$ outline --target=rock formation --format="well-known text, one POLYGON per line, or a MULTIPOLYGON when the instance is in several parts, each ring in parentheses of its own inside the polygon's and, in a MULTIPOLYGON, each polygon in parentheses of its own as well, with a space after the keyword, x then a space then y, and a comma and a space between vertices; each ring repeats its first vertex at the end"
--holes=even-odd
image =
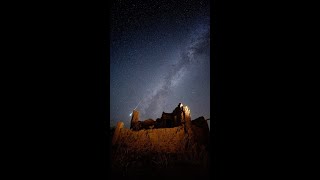
POLYGON ((140 129, 139 125, 140 127, 139 118, 139 112, 135 110, 133 110, 131 122, 130 129, 134 130, 138 130, 140 129))
POLYGON ((208 144, 209 142, 210 133, 209 132, 209 127, 207 121, 202 115, 201 117, 200 117, 196 119, 191 121, 191 126, 194 138, 195 139, 201 144, 208 144))
POLYGON ((120 134, 120 130, 124 127, 124 123, 122 122, 118 122, 114 133, 113 135, 112 144, 114 145, 117 141, 119 138, 120 134))
MULTIPOLYGON (((150 166, 155 169, 149 172, 151 175, 158 172, 154 171, 159 169, 159 175, 173 167, 174 171, 181 169, 181 166, 176 164, 182 164, 182 166, 190 166, 198 172, 197 176, 203 174, 202 170, 207 171, 208 161, 209 130, 208 124, 204 117, 200 117, 194 120, 191 120, 191 113, 189 108, 180 103, 171 113, 163 112, 161 118, 157 118, 156 120, 150 119, 143 121, 139 121, 139 112, 134 110, 132 115, 130 129, 124 128, 122 121, 118 123, 112 140, 112 167, 114 173, 125 173, 127 177, 131 174, 136 174, 141 171, 145 172, 150 166), (172 167, 165 170, 162 169, 167 167, 172 167)), ((184 175, 187 172, 183 171, 184 175)))
POLYGON ((191 117, 190 110, 187 106, 183 106, 183 104, 179 103, 177 107, 174 109, 172 113, 169 113, 163 112, 161 118, 157 118, 156 121, 150 119, 143 121, 139 121, 139 112, 135 110, 134 109, 131 121, 131 125, 130 129, 135 130, 147 129, 152 128, 171 128, 181 126, 185 126, 185 131, 190 130, 191 124, 191 117))
POLYGON ((161 118, 157 118, 156 121, 152 119, 148 119, 144 121, 139 121, 139 113, 137 110, 133 110, 130 129, 134 131, 137 131, 151 129, 157 129, 168 128, 181 127, 184 131, 186 137, 191 141, 196 141, 200 142, 207 147, 208 142, 209 132, 208 124, 204 117, 200 117, 194 120, 191 120, 191 112, 189 108, 181 103, 179 103, 177 107, 170 113, 163 112, 161 118))

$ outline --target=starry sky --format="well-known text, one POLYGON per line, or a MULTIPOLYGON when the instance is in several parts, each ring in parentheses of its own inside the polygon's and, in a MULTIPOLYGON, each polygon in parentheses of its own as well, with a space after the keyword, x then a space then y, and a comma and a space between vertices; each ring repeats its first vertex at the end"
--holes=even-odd
POLYGON ((125 127, 129 128, 131 119, 130 114, 135 107, 140 113, 140 120, 153 119, 160 118, 163 111, 171 113, 178 104, 180 102, 189 107, 191 111, 191 118, 195 119, 201 116, 206 118, 210 118, 210 7, 209 0, 169 0, 157 1, 151 0, 147 1, 135 0, 116 0, 111 3, 111 11, 110 19, 111 23, 110 42, 110 126, 114 126, 119 121, 125 122, 125 127))

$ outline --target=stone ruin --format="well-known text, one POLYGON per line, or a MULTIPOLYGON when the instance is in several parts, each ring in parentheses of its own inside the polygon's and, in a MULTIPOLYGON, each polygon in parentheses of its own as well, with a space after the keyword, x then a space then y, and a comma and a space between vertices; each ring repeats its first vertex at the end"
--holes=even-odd
POLYGON ((187 127, 190 126, 191 122, 191 117, 190 110, 187 106, 183 106, 183 104, 179 103, 177 107, 174 109, 172 113, 169 113, 163 112, 161 118, 157 118, 156 120, 150 119, 148 119, 144 121, 139 121, 139 112, 135 110, 133 111, 132 116, 131 122, 130 129, 134 131, 138 131, 144 129, 149 129, 166 128, 170 128, 174 127, 183 126, 187 127))
POLYGON ((191 114, 189 108, 180 103, 171 113, 163 112, 161 118, 154 119, 148 119, 144 121, 139 121, 139 111, 134 110, 132 114, 130 128, 125 128, 123 122, 118 122, 112 138, 112 172, 116 174, 121 173, 128 177, 133 176, 140 173, 144 175, 146 171, 150 174, 159 173, 162 175, 166 172, 166 176, 176 175, 188 176, 196 174, 196 177, 207 173, 209 150, 210 135, 207 120, 202 116, 191 121, 191 114), (186 166, 190 168, 187 172, 183 170, 186 166))
MULTIPOLYGON (((134 132, 136 131, 152 129, 158 129, 169 128, 182 127, 185 133, 190 137, 192 137, 201 141, 206 145, 209 139, 209 129, 208 124, 206 119, 202 116, 194 120, 191 120, 191 116, 190 109, 186 106, 181 103, 179 103, 177 107, 170 113, 163 112, 161 118, 157 118, 156 120, 150 119, 143 121, 139 121, 139 111, 133 110, 130 127, 130 130, 134 132)), ((116 141, 120 130, 124 126, 123 122, 118 122, 113 139, 113 145, 116 141)))

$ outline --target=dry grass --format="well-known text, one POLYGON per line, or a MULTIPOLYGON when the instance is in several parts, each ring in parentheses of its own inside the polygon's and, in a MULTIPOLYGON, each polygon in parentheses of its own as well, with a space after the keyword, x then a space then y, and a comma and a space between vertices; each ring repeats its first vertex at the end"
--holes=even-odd
POLYGON ((137 173, 137 171, 142 170, 144 174, 147 172, 153 172, 160 169, 167 168, 173 168, 190 166, 194 167, 205 168, 208 166, 208 152, 204 146, 196 143, 194 139, 184 132, 183 127, 177 127, 173 128, 153 129, 148 130, 132 131, 122 127, 117 143, 112 148, 112 167, 114 171, 121 172, 124 177, 132 173, 137 173))

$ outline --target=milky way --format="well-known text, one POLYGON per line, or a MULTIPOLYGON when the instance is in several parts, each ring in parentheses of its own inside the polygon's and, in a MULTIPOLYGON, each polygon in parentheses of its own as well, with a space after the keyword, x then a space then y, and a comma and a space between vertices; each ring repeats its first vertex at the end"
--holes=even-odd
POLYGON ((111 27, 112 25, 110 51, 111 55, 110 70, 110 118, 112 127, 117 121, 123 121, 128 128, 130 120, 129 115, 136 106, 141 102, 137 108, 140 113, 141 121, 150 118, 155 119, 161 117, 162 111, 171 112, 181 102, 188 105, 191 110, 191 115, 193 119, 203 115, 206 118, 210 118, 210 42, 209 5, 207 1, 171 1, 166 2, 148 1, 148 3, 144 3, 140 1, 132 1, 125 4, 119 2, 114 4, 111 13, 111 27))
MULTIPOLYGON (((164 107, 165 102, 168 95, 174 89, 178 82, 182 80, 182 79, 188 72, 192 70, 190 64, 196 63, 197 54, 201 54, 202 49, 209 49, 210 42, 209 39, 209 29, 205 29, 207 30, 202 34, 197 35, 194 42, 190 42, 190 46, 188 47, 180 53, 180 57, 177 62, 177 63, 169 67, 164 78, 159 83, 157 87, 155 87, 153 91, 144 97, 140 109, 143 114, 150 112, 155 114, 159 114, 164 107)), ((183 99, 180 100, 183 101, 183 99)))

